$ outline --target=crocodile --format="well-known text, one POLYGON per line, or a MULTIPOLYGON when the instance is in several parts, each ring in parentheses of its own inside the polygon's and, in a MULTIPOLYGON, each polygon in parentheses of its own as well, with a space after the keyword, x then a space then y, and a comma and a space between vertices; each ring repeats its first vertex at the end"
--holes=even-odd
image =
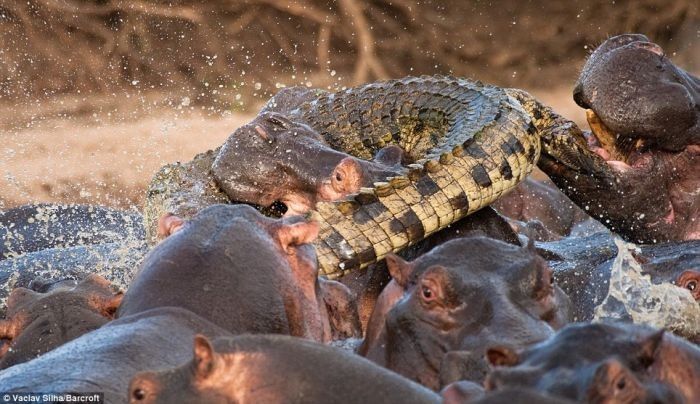
MULTIPOLYGON (((569 132, 578 130, 575 124, 562 118, 522 90, 501 88, 462 78, 443 76, 420 76, 376 82, 336 92, 306 91, 301 102, 276 106, 289 120, 305 124, 317 131, 332 148, 367 161, 389 144, 402 148, 408 161, 405 172, 388 177, 339 200, 318 202, 308 216, 320 224, 319 236, 315 243, 321 274, 333 279, 377 262, 391 252, 398 252, 497 200, 529 175, 540 157, 541 145, 575 142, 581 136, 568 136, 569 132)), ((222 147, 196 156, 191 162, 166 165, 156 174, 148 190, 144 213, 148 242, 155 243, 158 218, 168 212, 187 218, 211 203, 234 203, 222 189, 222 178, 217 178, 211 169, 222 152, 222 147)), ((556 154, 556 148, 548 152, 556 154)))

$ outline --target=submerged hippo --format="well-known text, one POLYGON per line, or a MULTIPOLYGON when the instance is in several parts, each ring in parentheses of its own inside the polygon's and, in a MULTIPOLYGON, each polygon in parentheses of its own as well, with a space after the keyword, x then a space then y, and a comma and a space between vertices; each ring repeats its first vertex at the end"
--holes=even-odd
POLYGON ((564 159, 554 159, 545 152, 538 164, 565 194, 602 223, 629 241, 637 243, 647 243, 700 238, 700 114, 700 79, 674 65, 661 48, 642 35, 627 34, 610 38, 597 48, 585 64, 574 91, 575 102, 587 110, 592 133, 584 139, 574 139, 575 147, 564 159))
MULTIPOLYGON (((315 251, 309 243, 317 237, 318 227, 312 222, 305 222, 303 218, 273 219, 263 216, 252 207, 244 205, 214 205, 199 212, 193 219, 180 225, 181 229, 154 248, 145 259, 137 276, 129 288, 118 311, 118 317, 124 317, 154 308, 172 306, 184 308, 231 332, 281 333, 323 341, 359 336, 360 330, 354 301, 348 289, 339 283, 319 278, 315 251)), ((165 216, 164 220, 172 225, 173 218, 165 216)))
POLYGON ((700 401, 700 348, 668 333, 637 325, 596 323, 598 324, 572 324, 559 331, 555 336, 544 342, 520 351, 502 347, 490 348, 487 354, 491 363, 497 366, 488 376, 486 386, 490 389, 500 389, 510 387, 527 387, 573 399, 594 402, 681 402, 694 403, 700 401))
POLYGON ((568 321, 569 300, 553 282, 552 272, 543 260, 529 248, 523 248, 483 237, 472 237, 452 240, 439 246, 412 262, 407 262, 397 256, 388 256, 387 264, 393 279, 381 294, 369 323, 365 339, 359 352, 372 360, 433 389, 459 379, 481 380, 487 368, 482 360, 486 347, 496 344, 520 347, 543 340, 568 321))
MULTIPOLYGON (((450 240, 471 235, 481 235, 515 245, 520 245, 518 236, 508 223, 510 222, 489 206, 456 223, 427 237, 421 241, 397 254, 405 260, 412 260, 428 252, 434 248, 450 240)), ((371 313, 382 290, 392 279, 387 269, 385 261, 381 261, 376 264, 370 266, 364 270, 350 273, 340 278, 340 282, 348 286, 353 293, 357 296, 358 308, 363 329, 366 328, 371 313)))
POLYGON ((113 318, 123 296, 122 291, 115 291, 107 280, 97 275, 90 275, 80 282, 70 281, 32 285, 36 290, 21 288, 14 289, 8 300, 7 318, 0 321, 0 338, 4 340, 4 346, 0 347, 0 369, 30 360, 84 334, 100 327, 113 318))
POLYGON ((205 336, 196 336, 194 340, 194 353, 192 359, 183 363, 177 368, 156 373, 150 372, 136 375, 130 384, 129 393, 131 403, 327 403, 342 401, 348 403, 437 403, 441 400, 437 394, 419 385, 353 354, 312 342, 285 336, 241 336, 233 338, 218 338, 211 343, 205 336))

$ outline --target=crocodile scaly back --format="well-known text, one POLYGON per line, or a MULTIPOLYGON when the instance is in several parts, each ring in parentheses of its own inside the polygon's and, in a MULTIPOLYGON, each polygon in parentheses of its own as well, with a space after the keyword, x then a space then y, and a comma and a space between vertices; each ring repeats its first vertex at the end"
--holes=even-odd
POLYGON ((431 234, 488 205, 513 188, 531 172, 539 156, 540 144, 538 133, 529 116, 517 101, 503 89, 464 79, 438 76, 423 76, 378 82, 333 93, 327 93, 289 113, 292 119, 303 121, 318 131, 333 148, 369 160, 382 147, 392 144, 400 146, 413 161, 406 176, 390 178, 341 201, 318 203, 313 216, 321 225, 320 235, 315 244, 322 273, 331 278, 366 266, 419 241, 431 234))

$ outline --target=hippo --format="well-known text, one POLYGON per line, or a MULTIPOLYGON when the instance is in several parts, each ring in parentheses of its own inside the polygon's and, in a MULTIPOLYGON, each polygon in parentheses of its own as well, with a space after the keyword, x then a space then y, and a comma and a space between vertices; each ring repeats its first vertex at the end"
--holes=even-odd
POLYGON ((93 274, 80 281, 36 282, 33 286, 35 290, 20 288, 14 289, 9 298, 7 318, 0 321, 1 338, 6 341, 0 352, 0 370, 30 360, 84 334, 100 327, 112 319, 124 294, 120 291, 115 291, 106 279, 93 274))
MULTIPOLYGON (((145 259, 136 277, 130 286, 117 313, 117 317, 124 317, 154 308, 172 306, 184 308, 233 333, 282 333, 327 342, 333 339, 355 337, 361 335, 354 299, 348 289, 340 283, 319 278, 315 251, 309 243, 317 237, 318 226, 298 216, 285 219, 273 219, 264 216, 248 205, 213 205, 199 212, 194 218, 179 225, 179 229, 153 249, 145 259)), ((172 225, 173 217, 165 216, 165 226, 172 225)))
POLYGON ((130 403, 297 403, 327 403, 340 401, 350 403, 440 403, 440 396, 420 385, 374 364, 366 359, 341 350, 298 338, 276 335, 247 335, 243 336, 217 338, 211 342, 204 336, 195 336, 193 357, 176 368, 158 372, 140 373, 132 379, 129 389, 130 403))
POLYGON ((0 261, 0 317, 5 313, 7 299, 12 290, 19 287, 29 287, 33 280, 39 277, 55 281, 70 279, 77 280, 83 279, 91 274, 98 274, 119 288, 126 289, 134 276, 137 268, 148 251, 145 242, 141 240, 134 242, 127 240, 123 242, 108 243, 60 248, 52 248, 29 253, 10 259, 0 261))
POLYGON ((480 236, 450 240, 410 263, 395 255, 388 256, 387 265, 393 279, 382 292, 369 322, 365 338, 358 352, 369 359, 435 390, 450 382, 461 379, 480 381, 488 370, 482 357, 487 347, 494 344, 502 344, 520 347, 545 339, 569 320, 569 300, 553 281, 552 272, 544 260, 534 253, 531 246, 525 248, 480 236), (463 367, 465 371, 454 371, 455 367, 463 367))
POLYGON ((611 402, 613 397, 618 397, 619 402, 683 402, 694 403, 700 401, 700 348, 668 333, 644 326, 618 323, 570 324, 546 341, 523 350, 516 350, 505 347, 491 347, 487 352, 488 361, 495 366, 484 383, 488 391, 509 387, 526 387, 568 398, 596 402, 611 402))
MULTIPOLYGON (((486 207, 448 227, 432 234, 414 245, 410 246, 397 254, 405 260, 413 260, 426 253, 437 246, 453 239, 477 234, 506 242, 515 245, 520 245, 520 240, 518 236, 510 225, 509 221, 490 207, 486 207)), ((384 260, 383 260, 361 271, 352 272, 341 277, 339 281, 345 285, 357 296, 358 310, 362 326, 365 330, 371 313, 381 292, 391 279, 384 260)))
POLYGON ((595 218, 628 241, 638 243, 651 243, 700 238, 700 126, 700 80, 672 63, 660 47, 643 35, 627 34, 609 38, 594 51, 584 66, 574 91, 574 101, 586 110, 592 133, 572 140, 573 149, 562 160, 543 153, 538 165, 566 195, 595 218))
POLYGON ((0 372, 0 386, 18 392, 55 391, 104 392, 106 402, 126 402, 129 380, 140 371, 169 369, 189 359, 194 335, 201 334, 209 338, 247 333, 286 333, 324 341, 360 334, 355 311, 347 289, 338 283, 319 280, 313 248, 305 244, 317 234, 316 226, 300 217, 276 220, 264 217, 252 207, 241 205, 214 205, 179 226, 179 230, 158 245, 145 259, 132 285, 124 296, 114 320, 31 361, 19 364, 0 372))
MULTIPOLYGON (((231 200, 270 207, 274 202, 280 202, 286 206, 286 215, 303 214, 314 208, 317 201, 334 201, 358 192, 361 187, 367 187, 378 181, 401 174, 404 170, 400 166, 403 154, 399 147, 392 146, 377 153, 374 161, 363 160, 333 149, 324 140, 319 133, 306 124, 291 121, 282 114, 274 112, 262 112, 252 122, 237 129, 225 142, 213 163, 211 171, 216 182, 231 200)), ((283 90, 280 95, 284 96, 288 91, 283 90)))
POLYGON ((81 393, 100 392, 104 394, 105 403, 128 403, 128 388, 130 380, 141 371, 167 369, 178 365, 191 358, 192 342, 195 335, 201 334, 212 338, 231 334, 185 309, 174 307, 165 307, 146 311, 130 316, 116 319, 93 331, 79 337, 30 361, 16 365, 0 371, 0 385, 4 391, 21 392, 72 392, 81 393))

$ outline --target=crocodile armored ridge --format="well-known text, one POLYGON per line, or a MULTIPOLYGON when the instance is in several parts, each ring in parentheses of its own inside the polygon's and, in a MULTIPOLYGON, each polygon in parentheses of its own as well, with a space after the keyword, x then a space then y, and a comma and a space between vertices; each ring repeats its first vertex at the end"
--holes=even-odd
MULTIPOLYGON (((377 151, 388 145, 396 145, 403 149, 409 161, 405 175, 389 177, 341 200, 317 203, 310 215, 320 226, 319 236, 315 243, 321 272, 330 279, 377 262, 391 252, 398 252, 495 201, 529 175, 539 158, 541 138, 555 138, 558 132, 579 129, 540 104, 524 91, 500 88, 465 79, 440 76, 422 76, 377 82, 333 93, 317 90, 312 98, 297 105, 280 107, 289 119, 310 126, 334 149, 362 159, 371 159, 377 151)), ((222 182, 209 169, 220 152, 220 148, 197 156, 191 163, 166 165, 155 177, 149 189, 144 214, 150 242, 154 241, 156 219, 167 211, 187 218, 210 203, 232 202, 218 185, 222 182)))

